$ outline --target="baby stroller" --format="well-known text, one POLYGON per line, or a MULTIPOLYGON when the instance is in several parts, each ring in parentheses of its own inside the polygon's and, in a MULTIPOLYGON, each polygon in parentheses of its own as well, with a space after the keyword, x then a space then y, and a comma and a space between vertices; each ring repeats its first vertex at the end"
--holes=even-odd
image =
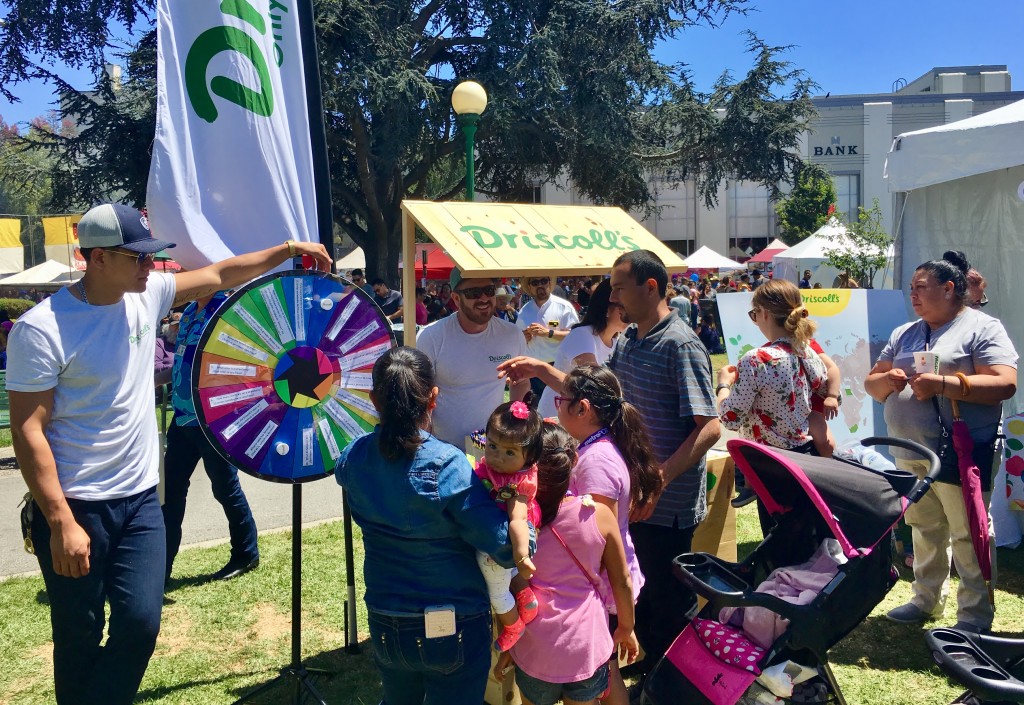
POLYGON ((683 554, 674 560, 673 569, 678 579, 707 601, 645 679, 642 702, 652 705, 730 705, 752 703, 798 702, 846 704, 827 662, 827 650, 860 624, 898 581, 898 574, 892 563, 892 530, 909 505, 924 496, 940 469, 935 453, 917 443, 893 438, 869 438, 862 445, 900 446, 930 460, 929 475, 920 480, 910 472, 877 470, 836 458, 822 458, 778 450, 743 440, 731 440, 726 447, 770 517, 771 531, 743 563, 730 563, 706 553, 683 554), (832 547, 830 570, 808 574, 819 589, 804 591, 800 605, 764 591, 755 591, 776 570, 821 563, 822 547, 832 547), (759 677, 782 677, 781 670, 794 671, 799 663, 804 681, 781 701, 754 681, 759 677), (724 625, 719 621, 723 608, 745 608, 740 626, 746 629, 753 615, 773 620, 767 641, 762 630, 759 644, 732 621, 724 625))
POLYGON ((926 638, 933 660, 945 674, 970 689, 955 700, 953 704, 976 705, 1007 705, 1024 702, 1024 640, 976 634, 949 628, 940 628, 928 631, 926 638))

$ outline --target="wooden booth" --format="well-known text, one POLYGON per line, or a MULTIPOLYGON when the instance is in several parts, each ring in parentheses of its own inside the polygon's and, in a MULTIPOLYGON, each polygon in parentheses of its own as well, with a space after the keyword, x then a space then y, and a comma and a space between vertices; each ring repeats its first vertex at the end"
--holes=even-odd
MULTIPOLYGON (((527 277, 540 274, 557 276, 608 275, 617 257, 625 252, 642 249, 650 250, 660 257, 670 272, 685 272, 684 261, 622 209, 613 207, 461 202, 434 202, 407 200, 403 202, 403 262, 415 261, 415 231, 417 226, 442 248, 466 278, 527 277)), ((727 455, 712 452, 708 458, 709 514, 694 536, 694 550, 715 553, 729 560, 736 558, 735 512, 729 503, 733 490, 733 465, 727 455)), ((402 292, 405 306, 404 321, 415 321, 416 267, 405 267, 402 276, 402 292)), ((519 705, 518 693, 507 686, 503 689, 492 677, 487 690, 487 702, 493 705, 519 705)), ((416 334, 415 325, 404 328, 404 343, 415 348, 416 334)))

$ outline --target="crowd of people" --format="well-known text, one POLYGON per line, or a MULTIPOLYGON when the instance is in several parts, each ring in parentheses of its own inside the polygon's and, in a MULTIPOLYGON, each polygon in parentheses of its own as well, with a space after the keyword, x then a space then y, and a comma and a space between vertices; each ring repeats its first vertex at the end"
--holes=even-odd
MULTIPOLYGON (((365 546, 364 578, 370 640, 386 703, 481 703, 490 669, 492 646, 500 650, 495 677, 514 671, 525 703, 627 703, 631 699, 618 663, 646 654, 629 668, 642 680, 686 624, 696 598, 671 574, 672 559, 691 550, 694 532, 708 514, 706 455, 726 427, 755 442, 808 454, 829 455, 834 447, 825 422, 839 409, 839 372, 813 340, 815 327, 796 284, 750 275, 749 281, 673 280, 657 255, 640 249, 617 257, 608 278, 565 280, 538 274, 505 283, 453 273, 447 284, 417 291, 416 315, 430 321, 418 334, 418 349, 397 346, 380 357, 373 366, 371 401, 380 416, 378 426, 343 449, 335 469, 365 546), (766 340, 714 377, 705 330, 719 330, 714 296, 749 286, 753 293, 750 317, 766 340), (475 468, 466 454, 477 447, 475 468)), ((297 255, 308 255, 324 270, 331 260, 320 245, 292 242, 176 276, 153 273, 152 255, 171 244, 155 239, 135 210, 110 203, 90 210, 78 225, 87 274, 21 317, 11 331, 8 350, 12 433, 20 467, 33 496, 31 534, 47 590, 52 618, 57 703, 130 703, 137 691, 159 633, 162 599, 173 572, 190 478, 201 458, 230 524, 231 559, 213 578, 230 579, 259 566, 257 534, 234 468, 218 459, 198 427, 188 382, 199 335, 230 289, 297 255), (169 358, 174 415, 166 442, 167 500, 161 509, 156 496, 159 451, 152 401, 154 361, 169 358), (189 303, 181 315, 158 325, 169 309, 189 303), (108 636, 104 641, 104 602, 110 605, 108 636)), ((919 318, 893 332, 864 386, 883 405, 890 431, 942 451, 952 417, 948 400, 956 400, 979 450, 974 460, 991 469, 1001 402, 1016 392, 1016 353, 999 321, 984 313, 984 280, 955 252, 921 265, 912 279, 909 298, 919 318), (912 355, 924 349, 939 353, 936 372, 916 372, 912 355)), ((956 478, 942 477, 928 497, 908 512, 916 553, 912 601, 887 614, 895 622, 918 623, 941 614, 948 590, 951 552, 959 574, 958 626, 983 633, 992 626, 992 610, 971 546, 956 478)), ((350 275, 394 322, 405 312, 400 293, 358 271, 350 275)), ((921 474, 921 462, 896 455, 899 466, 921 474)))

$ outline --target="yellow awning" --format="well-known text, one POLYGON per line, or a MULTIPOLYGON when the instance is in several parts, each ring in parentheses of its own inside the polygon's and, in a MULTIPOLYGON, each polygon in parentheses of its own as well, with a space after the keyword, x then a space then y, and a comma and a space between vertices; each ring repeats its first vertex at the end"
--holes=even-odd
POLYGON ((644 249, 657 253, 670 271, 685 271, 683 260, 620 208, 591 206, 563 206, 499 203, 406 201, 402 202, 403 211, 435 242, 441 246, 466 277, 492 277, 521 276, 541 272, 559 275, 608 274, 616 258, 625 252, 644 249))

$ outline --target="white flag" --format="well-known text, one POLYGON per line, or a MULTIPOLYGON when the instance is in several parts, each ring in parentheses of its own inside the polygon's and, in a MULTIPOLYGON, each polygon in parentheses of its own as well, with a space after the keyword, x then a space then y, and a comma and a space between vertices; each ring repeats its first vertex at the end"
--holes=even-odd
POLYGON ((154 236, 178 244, 169 254, 189 270, 236 255, 269 247, 289 240, 318 241, 313 162, 298 14, 304 10, 293 0, 224 0, 220 2, 184 2, 180 0, 158 0, 158 94, 156 134, 148 183, 147 210, 154 236))

